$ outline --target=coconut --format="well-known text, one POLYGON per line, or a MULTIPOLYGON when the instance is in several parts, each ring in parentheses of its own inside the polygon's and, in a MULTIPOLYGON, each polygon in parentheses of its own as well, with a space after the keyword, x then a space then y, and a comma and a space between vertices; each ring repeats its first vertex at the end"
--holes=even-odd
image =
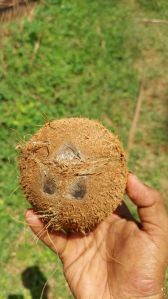
POLYGON ((21 174, 20 180, 25 196, 42 220, 46 223, 46 227, 55 231, 76 232, 81 232, 86 233, 91 231, 101 222, 114 211, 122 201, 126 186, 127 176, 127 168, 125 155, 121 144, 118 138, 97 121, 91 120, 84 118, 67 118, 46 123, 25 145, 21 150, 19 161, 21 174))

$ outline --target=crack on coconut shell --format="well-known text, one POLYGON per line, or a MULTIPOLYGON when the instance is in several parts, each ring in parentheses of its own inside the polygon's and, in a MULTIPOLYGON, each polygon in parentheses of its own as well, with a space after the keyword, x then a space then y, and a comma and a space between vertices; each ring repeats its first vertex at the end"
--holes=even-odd
POLYGON ((76 182, 75 183, 72 188, 71 192, 71 196, 75 199, 80 200, 84 198, 86 194, 87 191, 85 179, 81 179, 76 182))
POLYGON ((63 162, 72 162, 70 163, 75 162, 76 164, 77 160, 83 161, 82 160, 81 153, 79 152, 75 146, 71 143, 67 144, 60 148, 60 149, 57 154, 55 158, 56 161, 60 163, 63 162))

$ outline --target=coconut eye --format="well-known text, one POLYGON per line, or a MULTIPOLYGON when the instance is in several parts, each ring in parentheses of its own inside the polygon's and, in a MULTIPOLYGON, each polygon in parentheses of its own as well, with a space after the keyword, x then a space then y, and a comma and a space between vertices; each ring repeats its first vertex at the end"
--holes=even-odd
POLYGON ((51 195, 55 193, 56 189, 56 187, 55 183, 51 178, 47 178, 44 183, 43 188, 43 192, 44 192, 51 195))
POLYGON ((85 180, 81 180, 77 182, 73 185, 71 192, 71 195, 73 198, 78 200, 79 198, 79 200, 83 199, 86 193, 86 184, 85 180))

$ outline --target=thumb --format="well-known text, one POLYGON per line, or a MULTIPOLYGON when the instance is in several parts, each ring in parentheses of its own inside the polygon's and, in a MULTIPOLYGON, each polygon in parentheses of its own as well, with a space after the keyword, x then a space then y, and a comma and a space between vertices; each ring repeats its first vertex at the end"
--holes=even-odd
POLYGON ((164 235, 164 233, 168 234, 168 216, 162 199, 160 194, 156 190, 145 185, 134 175, 129 173, 128 177, 127 188, 127 193, 130 198, 133 202, 138 208, 138 212, 141 222, 143 230, 144 230, 148 233, 149 233, 153 234, 162 232, 164 235))

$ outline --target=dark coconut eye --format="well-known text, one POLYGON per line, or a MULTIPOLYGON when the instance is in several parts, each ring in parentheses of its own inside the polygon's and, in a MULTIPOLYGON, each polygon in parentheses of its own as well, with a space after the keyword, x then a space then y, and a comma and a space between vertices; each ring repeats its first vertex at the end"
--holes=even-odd
POLYGON ((52 180, 54 179, 47 178, 44 183, 43 188, 43 192, 44 192, 51 195, 55 193, 56 191, 56 186, 54 181, 52 180))
POLYGON ((81 181, 77 181, 73 186, 71 192, 71 196, 75 199, 79 199, 79 200, 83 199, 86 193, 86 184, 85 180, 79 180, 81 181))

